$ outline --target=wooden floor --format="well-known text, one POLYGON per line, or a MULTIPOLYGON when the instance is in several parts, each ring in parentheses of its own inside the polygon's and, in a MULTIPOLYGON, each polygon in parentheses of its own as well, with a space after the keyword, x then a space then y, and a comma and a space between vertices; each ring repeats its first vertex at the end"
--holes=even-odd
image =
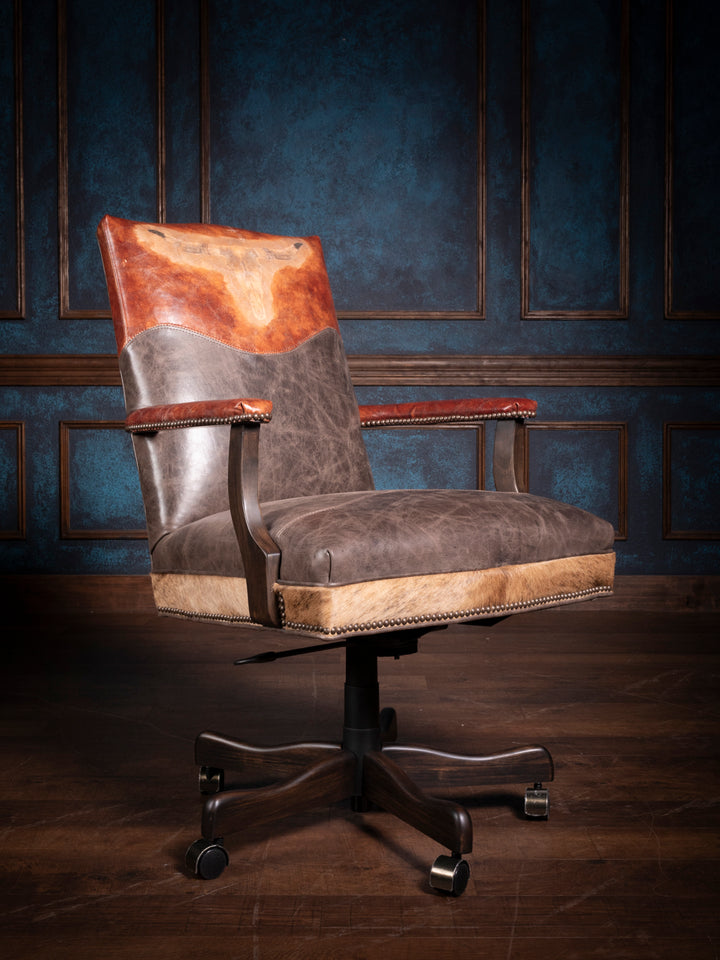
MULTIPOLYGON (((427 887, 427 870, 440 848, 384 812, 353 813, 343 804, 298 815, 281 825, 226 838, 231 864, 215 882, 192 879, 183 866, 185 848, 198 837, 200 808, 192 743, 200 729, 214 729, 259 742, 339 737, 344 662, 339 650, 260 665, 232 667, 232 659, 272 646, 276 637, 244 629, 193 625, 154 616, 143 581, 115 593, 104 580, 104 596, 79 586, 64 592, 33 586, 20 623, 3 627, 0 955, 17 958, 134 958, 437 960, 453 957, 489 960, 647 960, 717 960, 720 950, 719 612, 622 611, 598 603, 516 616, 492 628, 460 627, 429 637, 417 655, 381 663, 382 700, 399 710, 400 739, 467 753, 540 741, 552 750, 557 764, 548 822, 526 821, 520 807, 524 784, 466 796, 476 832, 471 877, 465 896, 450 900, 427 887)), ((15 587, 7 589, 2 610, 19 609, 15 587)))

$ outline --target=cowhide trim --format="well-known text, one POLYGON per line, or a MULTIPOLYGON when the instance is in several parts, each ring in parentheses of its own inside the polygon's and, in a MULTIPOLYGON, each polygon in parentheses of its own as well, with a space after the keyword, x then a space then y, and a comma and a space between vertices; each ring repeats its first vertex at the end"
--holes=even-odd
POLYGON ((331 637, 380 632, 423 624, 435 624, 468 621, 589 599, 612 593, 615 555, 611 553, 552 560, 476 571, 390 579, 331 587, 319 587, 276 584, 284 629, 331 637))
MULTIPOLYGON (((615 555, 610 553, 502 567, 481 571, 398 578, 332 587, 316 587, 275 584, 284 629, 333 639, 360 634, 372 634, 417 626, 469 621, 561 605, 608 595, 612 592, 615 555)), ((160 614, 190 619, 231 623, 252 624, 247 601, 246 581, 242 578, 178 574, 151 574, 155 602, 160 614)))
POLYGON ((160 613, 186 618, 234 623, 252 623, 249 612, 246 583, 245 578, 182 574, 160 574, 152 573, 151 578, 155 603, 160 613))

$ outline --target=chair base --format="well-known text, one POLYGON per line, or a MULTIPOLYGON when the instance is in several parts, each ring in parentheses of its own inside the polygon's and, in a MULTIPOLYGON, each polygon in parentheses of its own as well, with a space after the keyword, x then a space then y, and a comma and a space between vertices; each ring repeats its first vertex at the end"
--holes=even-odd
POLYGON ((405 631, 376 640, 347 641, 346 654, 345 713, 342 743, 311 742, 259 747, 212 732, 201 733, 196 742, 195 759, 200 768, 200 791, 207 794, 202 817, 202 838, 188 848, 187 865, 197 875, 208 880, 219 875, 229 861, 222 837, 249 827, 265 825, 312 807, 349 799, 354 810, 363 811, 373 804, 401 819, 450 850, 450 856, 437 857, 429 879, 434 888, 459 896, 468 881, 469 869, 462 856, 472 850, 473 829, 468 811, 461 804, 427 794, 407 775, 401 764, 420 765, 435 772, 441 785, 464 789, 513 782, 533 783, 526 793, 525 812, 530 817, 547 817, 547 791, 541 784, 553 780, 553 763, 549 752, 542 746, 521 747, 484 755, 453 754, 424 747, 398 745, 395 710, 378 708, 377 656, 396 656, 415 651, 420 633, 405 631), (224 789, 224 770, 240 771, 256 785, 243 789, 224 789))

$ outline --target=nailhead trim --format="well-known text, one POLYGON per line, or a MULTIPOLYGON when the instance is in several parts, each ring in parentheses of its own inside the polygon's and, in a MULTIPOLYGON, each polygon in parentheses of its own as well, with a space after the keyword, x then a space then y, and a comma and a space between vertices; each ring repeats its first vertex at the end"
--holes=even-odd
POLYGON ((226 615, 191 611, 170 607, 157 607, 158 613, 205 621, 211 621, 231 623, 254 623, 251 617, 242 615, 226 615))
POLYGON ((471 619, 482 616, 493 616, 497 614, 527 610, 549 604, 612 593, 612 586, 600 586, 572 592, 557 594, 530 600, 450 612, 421 615, 412 617, 394 618, 329 628, 292 621, 286 621, 284 600, 281 594, 277 595, 283 627, 292 630, 302 630, 329 636, 357 633, 373 630, 411 626, 419 624, 471 619))
POLYGON ((474 422, 481 420, 518 419, 531 418, 536 416, 536 411, 514 411, 510 412, 470 415, 468 414, 460 414, 440 416, 414 417, 390 417, 379 420, 361 420, 361 426, 368 428, 378 426, 423 424, 428 423, 474 422))
MULTIPOLYGON (((579 599, 613 593, 611 586, 601 586, 572 592, 557 594, 525 601, 469 609, 444 613, 438 613, 399 618, 392 618, 331 628, 286 620, 284 598, 281 593, 276 594, 283 629, 300 630, 332 636, 376 630, 410 626, 427 623, 434 623, 487 616, 532 609, 546 604, 579 599)), ((250 616, 203 613, 168 607, 157 607, 159 613, 206 621, 233 623, 255 623, 250 616)))
POLYGON ((235 416, 208 418, 199 418, 138 424, 126 428, 127 432, 133 433, 138 432, 152 432, 164 429, 175 429, 205 425, 222 425, 246 422, 269 422, 272 415, 258 414, 245 414, 235 416))
MULTIPOLYGON (((536 417, 535 411, 514 411, 507 413, 481 414, 475 415, 456 415, 417 417, 398 417, 367 421, 361 420, 361 425, 365 427, 441 423, 471 423, 481 420, 520 419, 536 417)), ((270 422, 271 415, 252 414, 239 416, 208 418, 200 418, 144 423, 125 428, 131 433, 156 431, 164 429, 176 429, 204 425, 223 425, 242 422, 270 422)))

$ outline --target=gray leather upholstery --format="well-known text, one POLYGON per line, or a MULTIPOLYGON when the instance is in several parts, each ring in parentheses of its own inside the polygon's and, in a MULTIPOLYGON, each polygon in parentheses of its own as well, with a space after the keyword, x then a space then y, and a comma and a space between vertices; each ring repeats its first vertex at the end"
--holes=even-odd
MULTIPOLYGON (((263 515, 271 535, 282 551, 280 582, 334 585, 432 573, 448 573, 610 552, 613 547, 613 526, 579 508, 530 495, 468 490, 419 490, 415 491, 370 491, 299 498, 263 504, 263 515)), ((152 555, 154 572, 233 576, 243 576, 242 561, 228 510, 189 524, 161 539, 152 555)))
MULTIPOLYGON (((327 328, 293 350, 280 354, 251 354, 191 331, 171 326, 157 326, 138 335, 121 351, 120 364, 128 411, 155 404, 240 397, 269 398, 273 403, 273 418, 261 431, 260 468, 260 498, 270 500, 324 493, 372 489, 373 481, 361 433, 357 406, 339 334, 327 328)), ((206 427, 133 438, 143 490, 151 550, 163 534, 228 508, 227 469, 229 427, 206 427)))

